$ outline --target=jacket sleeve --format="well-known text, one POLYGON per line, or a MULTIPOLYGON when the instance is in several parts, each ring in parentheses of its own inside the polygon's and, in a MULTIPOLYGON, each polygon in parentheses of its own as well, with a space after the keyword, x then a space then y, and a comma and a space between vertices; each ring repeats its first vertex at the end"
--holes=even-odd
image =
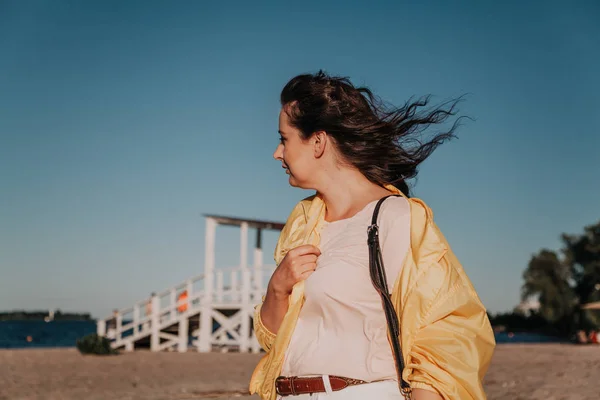
MULTIPOLYGON (((297 228, 306 222, 306 208, 309 207, 316 195, 308 197, 297 204, 289 215, 285 225, 280 233, 276 246, 274 254, 275 263, 279 265, 287 253, 290 249, 296 247, 302 243, 304 229, 297 228)), ((275 341, 276 335, 267 329, 262 322, 260 315, 262 305, 265 298, 263 295, 262 302, 255 307, 253 322, 253 326, 256 338, 262 348, 268 353, 275 341)))
POLYGON ((260 315, 262 305, 262 301, 260 304, 255 307, 253 322, 253 325, 256 338, 261 347, 267 352, 271 349, 277 335, 268 330, 263 324, 260 315))
POLYGON ((485 309, 472 288, 459 281, 446 292, 443 297, 436 300, 425 315, 418 331, 415 335, 409 354, 407 367, 411 370, 408 380, 412 387, 438 392, 444 399, 461 400, 473 399, 480 400, 487 398, 481 382, 488 368, 495 345, 494 335, 485 309))

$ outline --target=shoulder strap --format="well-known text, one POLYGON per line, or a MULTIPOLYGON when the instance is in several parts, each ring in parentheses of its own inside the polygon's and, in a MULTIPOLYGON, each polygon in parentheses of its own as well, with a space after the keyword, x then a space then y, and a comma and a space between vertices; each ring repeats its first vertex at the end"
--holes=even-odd
POLYGON ((379 200, 375 207, 372 218, 371 224, 368 229, 369 263, 369 268, 372 282, 375 288, 381 297, 386 318, 390 340, 396 364, 398 380, 401 392, 406 399, 410 399, 411 395, 411 389, 409 383, 403 379, 402 374, 404 367, 404 359, 399 341, 400 331, 398 318, 392 302, 388 288, 387 279, 384 267, 379 240, 378 231, 379 228, 377 223, 379 211, 383 202, 390 197, 398 197, 401 195, 390 195, 379 200))

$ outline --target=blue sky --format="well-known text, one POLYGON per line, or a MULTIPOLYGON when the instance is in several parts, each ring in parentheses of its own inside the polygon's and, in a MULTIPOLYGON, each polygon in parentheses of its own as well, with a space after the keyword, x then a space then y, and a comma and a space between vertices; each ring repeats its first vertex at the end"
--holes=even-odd
MULTIPOLYGON (((282 2, 206 2, 100 1, 0 1, 0 277, 0 310, 58 308, 103 316, 203 271, 204 223, 202 214, 209 213, 284 221, 296 201, 310 193, 288 187, 283 169, 270 157, 277 143, 278 95, 285 82, 296 74, 324 69, 366 85, 386 100, 399 105, 410 97, 432 93, 438 101, 468 93, 461 111, 474 118, 459 130, 459 139, 441 146, 422 167, 413 192, 434 209, 436 220, 464 265, 490 312, 509 310, 519 301, 522 272, 533 253, 544 247, 559 249, 561 232, 576 233, 599 219, 600 125, 600 6, 595 2, 466 2, 450 5, 445 2, 355 2, 303 2, 285 6, 282 2)), ((221 267, 234 266, 239 260, 237 230, 220 227, 217 233, 217 264, 221 267)), ((276 233, 265 237, 266 262, 271 260, 276 233)))

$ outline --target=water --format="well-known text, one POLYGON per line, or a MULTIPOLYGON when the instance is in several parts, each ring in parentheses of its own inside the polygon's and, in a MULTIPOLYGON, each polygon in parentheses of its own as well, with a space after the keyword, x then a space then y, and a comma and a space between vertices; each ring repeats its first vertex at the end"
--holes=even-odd
MULTIPOLYGON (((28 348, 51 347, 74 347, 77 339, 89 334, 96 332, 96 326, 95 321, 52 321, 47 323, 43 321, 0 321, 0 348, 28 348), (32 342, 27 341, 27 336, 31 336, 32 342)), ((516 333, 511 336, 507 333, 498 333, 495 335, 497 344, 510 343, 555 343, 562 341, 559 339, 543 335, 528 333, 516 333)))
POLYGON ((495 334, 496 343, 500 344, 509 343, 563 343, 567 340, 559 338, 533 333, 513 333, 511 334, 504 332, 500 333, 495 334))
POLYGON ((53 321, 49 322, 41 321, 0 321, 0 348, 28 348, 51 347, 74 347, 76 344, 76 340, 88 334, 96 332, 96 325, 95 321, 53 321), (31 342, 26 341, 29 335, 31 338, 31 342))

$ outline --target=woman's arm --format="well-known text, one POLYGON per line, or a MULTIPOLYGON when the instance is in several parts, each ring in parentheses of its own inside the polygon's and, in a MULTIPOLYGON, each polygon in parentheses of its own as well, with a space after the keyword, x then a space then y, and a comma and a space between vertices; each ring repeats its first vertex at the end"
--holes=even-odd
POLYGON ((271 289, 267 289, 267 295, 263 297, 263 302, 255 307, 254 318, 254 328, 255 336, 261 347, 268 352, 272 347, 276 337, 276 333, 278 330, 288 309, 288 300, 289 296, 281 297, 273 292, 271 289), (263 322, 263 318, 266 318, 267 322, 263 322), (263 317, 263 309, 266 310, 263 317))
POLYGON ((260 310, 260 318, 265 328, 274 334, 276 334, 281 324, 288 309, 289 303, 289 294, 278 292, 269 287, 263 303, 260 310))
POLYGON ((412 391, 412 400, 443 400, 443 398, 438 394, 431 391, 426 390, 422 389, 415 389, 413 390, 412 391))

